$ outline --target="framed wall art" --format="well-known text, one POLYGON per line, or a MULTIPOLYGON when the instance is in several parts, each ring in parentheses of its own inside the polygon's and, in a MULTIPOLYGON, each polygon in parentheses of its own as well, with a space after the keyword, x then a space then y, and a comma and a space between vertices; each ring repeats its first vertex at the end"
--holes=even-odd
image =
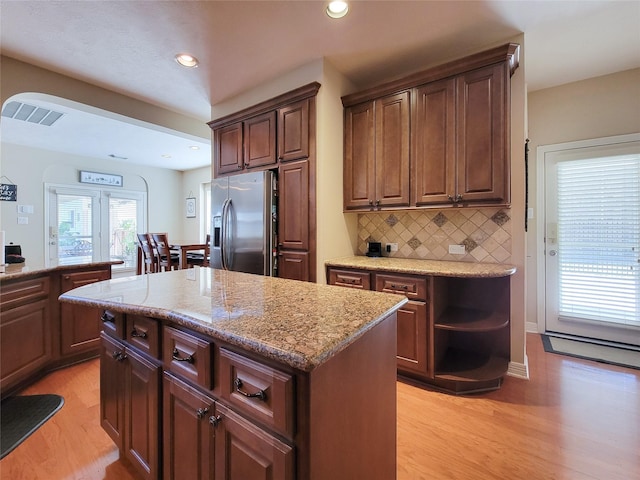
POLYGON ((192 197, 188 197, 190 198, 186 198, 186 202, 185 206, 186 216, 188 218, 192 218, 196 217, 196 198, 192 197))
POLYGON ((88 183, 93 184, 123 187, 123 176, 119 175, 87 171, 80 171, 80 177, 79 181, 82 183, 88 183))

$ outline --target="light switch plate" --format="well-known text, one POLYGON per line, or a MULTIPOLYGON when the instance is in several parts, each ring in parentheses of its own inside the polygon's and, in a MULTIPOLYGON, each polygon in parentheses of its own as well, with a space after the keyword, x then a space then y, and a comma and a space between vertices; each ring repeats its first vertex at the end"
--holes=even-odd
POLYGON ((21 225, 27 225, 28 223, 29 218, 27 217, 17 217, 17 223, 21 225))

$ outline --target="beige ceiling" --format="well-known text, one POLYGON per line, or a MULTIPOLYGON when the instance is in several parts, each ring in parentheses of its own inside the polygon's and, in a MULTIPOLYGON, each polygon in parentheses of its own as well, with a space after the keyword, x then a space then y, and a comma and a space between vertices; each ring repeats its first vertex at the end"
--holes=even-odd
POLYGON ((530 91, 640 66, 640 1, 394 1, 352 1, 349 14, 341 20, 330 20, 324 13, 324 1, 125 1, 0 1, 1 30, 1 53, 204 121, 210 120, 211 105, 223 101, 294 68, 323 57, 360 87, 365 87, 475 51, 482 47, 525 33, 526 81, 530 91), (200 58, 200 68, 188 70, 179 67, 172 58, 179 52, 188 52, 200 58))

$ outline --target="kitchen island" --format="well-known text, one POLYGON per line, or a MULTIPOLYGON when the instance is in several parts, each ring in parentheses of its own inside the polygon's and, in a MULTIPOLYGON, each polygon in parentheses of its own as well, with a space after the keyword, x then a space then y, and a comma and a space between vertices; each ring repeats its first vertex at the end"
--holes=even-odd
POLYGON ((101 424, 120 449, 121 457, 135 466, 143 478, 210 478, 232 480, 260 478, 314 480, 341 478, 393 479, 396 475, 396 310, 408 301, 403 296, 343 289, 330 286, 203 268, 184 270, 110 280, 75 289, 62 295, 60 301, 101 310, 104 324, 101 364, 101 424))

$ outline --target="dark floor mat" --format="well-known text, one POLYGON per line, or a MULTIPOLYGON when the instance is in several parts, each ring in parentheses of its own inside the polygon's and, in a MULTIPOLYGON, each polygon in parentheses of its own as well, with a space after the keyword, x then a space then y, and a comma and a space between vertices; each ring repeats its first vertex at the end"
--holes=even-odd
POLYGON ((56 413, 65 404, 62 396, 51 394, 40 395, 18 396, 5 399, 0 405, 0 458, 4 458, 8 454, 56 413))

